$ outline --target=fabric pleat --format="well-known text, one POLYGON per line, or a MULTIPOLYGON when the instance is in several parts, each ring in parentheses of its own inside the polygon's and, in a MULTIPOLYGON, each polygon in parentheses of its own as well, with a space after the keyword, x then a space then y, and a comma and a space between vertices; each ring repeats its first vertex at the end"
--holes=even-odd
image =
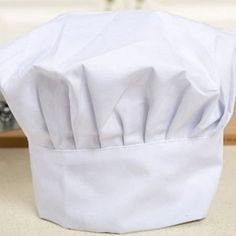
POLYGON ((171 139, 181 139, 212 135, 218 132, 225 126, 232 115, 236 88, 236 34, 224 31, 174 15, 159 11, 127 11, 123 12, 95 13, 72 13, 61 16, 38 28, 0 50, 0 86, 15 116, 31 142, 39 145, 56 149, 77 149, 100 148, 116 146, 125 146, 171 139))

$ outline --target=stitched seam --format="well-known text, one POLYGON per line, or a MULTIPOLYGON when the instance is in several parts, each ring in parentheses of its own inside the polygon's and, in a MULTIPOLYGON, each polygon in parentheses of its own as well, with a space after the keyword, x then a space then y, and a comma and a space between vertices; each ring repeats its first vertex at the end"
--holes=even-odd
POLYGON ((95 148, 76 149, 54 149, 48 148, 29 142, 31 146, 34 146, 41 149, 44 149, 45 151, 66 153, 67 152, 78 152, 97 151, 106 151, 110 150, 127 149, 140 147, 149 146, 167 143, 172 143, 193 142, 203 140, 210 139, 213 137, 219 136, 219 134, 211 136, 200 136, 192 138, 173 139, 168 140, 164 139, 159 139, 158 141, 152 142, 135 144, 122 146, 115 146, 100 148, 95 147, 95 148))

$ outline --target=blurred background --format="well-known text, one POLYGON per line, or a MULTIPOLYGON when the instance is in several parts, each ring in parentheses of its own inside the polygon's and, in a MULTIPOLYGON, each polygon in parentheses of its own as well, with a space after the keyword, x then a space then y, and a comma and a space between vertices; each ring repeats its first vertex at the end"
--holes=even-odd
MULTIPOLYGON (((60 14, 70 11, 98 11, 144 9, 162 10, 176 14, 209 24, 229 31, 236 31, 236 0, 0 0, 0 48, 21 35, 31 30, 35 27, 48 21, 60 14)), ((2 95, 0 93, 0 147, 19 147, 27 145, 26 139, 20 130, 15 120, 2 95), (8 131, 16 130, 12 132, 8 131)), ((225 144, 236 144, 236 117, 235 115, 225 130, 225 144)))

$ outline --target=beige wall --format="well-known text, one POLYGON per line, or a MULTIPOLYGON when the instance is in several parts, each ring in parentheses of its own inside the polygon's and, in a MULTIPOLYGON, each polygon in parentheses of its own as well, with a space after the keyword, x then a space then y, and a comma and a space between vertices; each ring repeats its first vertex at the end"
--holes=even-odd
MULTIPOLYGON (((45 22, 59 14, 69 11, 76 11, 97 10, 101 11, 106 9, 106 0, 0 0, 0 44, 6 43, 14 39, 23 33, 44 22, 45 22)), ((161 9, 188 17, 197 20, 201 21, 229 30, 236 30, 236 0, 146 0, 142 7, 146 9, 161 9)), ((112 8, 115 9, 134 9, 136 6, 135 0, 116 0, 112 8)))

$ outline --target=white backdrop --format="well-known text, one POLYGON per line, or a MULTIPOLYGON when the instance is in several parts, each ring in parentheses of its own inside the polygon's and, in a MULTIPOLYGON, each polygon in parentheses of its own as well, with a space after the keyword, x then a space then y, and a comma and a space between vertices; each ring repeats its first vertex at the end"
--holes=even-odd
MULTIPOLYGON (((59 14, 69 11, 76 11, 97 10, 102 11, 107 9, 106 0, 0 0, 0 44, 2 45, 14 39, 23 33, 42 23, 47 21, 59 14)), ((159 9, 178 14, 216 26, 228 30, 236 31, 236 0, 159 0, 145 0, 141 7, 145 9, 159 9)), ((135 0, 115 0, 111 8, 115 10, 120 9, 135 9, 137 5, 135 0)))

